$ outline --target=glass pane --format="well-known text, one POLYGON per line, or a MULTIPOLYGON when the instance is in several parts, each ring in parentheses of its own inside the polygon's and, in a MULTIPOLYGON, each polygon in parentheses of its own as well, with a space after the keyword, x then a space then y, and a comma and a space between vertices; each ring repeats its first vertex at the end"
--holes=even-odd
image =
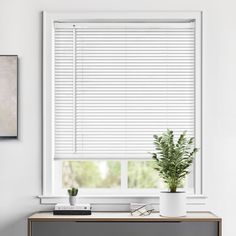
POLYGON ((159 188, 160 183, 160 179, 157 172, 153 169, 154 163, 153 161, 128 161, 128 187, 131 188, 159 188))
POLYGON ((119 188, 121 184, 121 166, 120 161, 63 161, 62 166, 62 182, 63 188, 68 188, 72 186, 80 188, 119 188))

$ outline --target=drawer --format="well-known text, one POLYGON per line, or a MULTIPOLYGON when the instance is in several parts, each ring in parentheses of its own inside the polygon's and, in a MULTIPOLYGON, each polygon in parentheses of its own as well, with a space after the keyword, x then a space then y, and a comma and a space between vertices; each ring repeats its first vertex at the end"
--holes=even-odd
POLYGON ((47 222, 42 221, 38 222, 32 222, 32 236, 218 236, 218 222, 211 221, 207 222, 145 222, 75 222, 47 222))

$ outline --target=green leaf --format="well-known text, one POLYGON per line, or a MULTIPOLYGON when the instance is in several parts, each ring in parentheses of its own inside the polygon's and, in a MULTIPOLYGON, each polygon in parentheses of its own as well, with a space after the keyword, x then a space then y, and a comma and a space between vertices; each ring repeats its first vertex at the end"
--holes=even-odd
POLYGON ((195 157, 195 153, 199 150, 193 146, 194 142, 194 138, 187 138, 187 132, 185 131, 180 135, 176 143, 175 141, 174 132, 168 128, 167 131, 160 136, 153 135, 155 148, 156 152, 151 154, 154 161, 156 165, 154 169, 159 172, 160 176, 163 178, 164 182, 168 184, 170 191, 173 192, 181 185, 183 180, 189 172, 189 168, 195 157))

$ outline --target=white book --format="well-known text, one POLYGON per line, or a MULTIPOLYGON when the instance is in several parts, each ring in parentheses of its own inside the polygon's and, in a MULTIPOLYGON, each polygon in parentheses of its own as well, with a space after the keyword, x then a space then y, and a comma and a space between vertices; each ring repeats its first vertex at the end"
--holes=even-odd
POLYGON ((91 205, 89 204, 77 204, 74 206, 72 206, 68 204, 56 204, 55 206, 55 210, 91 210, 91 205))

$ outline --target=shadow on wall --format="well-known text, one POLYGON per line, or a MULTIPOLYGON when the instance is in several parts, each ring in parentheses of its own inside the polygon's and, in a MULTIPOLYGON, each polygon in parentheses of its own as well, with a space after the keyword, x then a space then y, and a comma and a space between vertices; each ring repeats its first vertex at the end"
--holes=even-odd
POLYGON ((27 217, 29 216, 21 216, 21 218, 14 220, 8 223, 10 224, 5 224, 3 228, 0 228, 0 235, 3 236, 12 236, 10 235, 26 236, 27 234, 27 217))
MULTIPOLYGON (((34 204, 28 207, 25 205, 20 207, 20 210, 18 206, 14 211, 15 206, 14 205, 9 207, 8 212, 10 212, 6 215, 2 215, 0 211, 0 236, 14 236, 12 235, 19 236, 27 236, 27 218, 34 213, 38 211, 48 211, 52 210, 52 206, 42 206, 38 204, 38 199, 33 200, 34 204), (25 207, 25 211, 21 209, 25 207), (25 214, 22 214, 22 212, 26 212, 25 214), (34 202, 37 201, 37 204, 34 202)), ((3 212, 7 212, 6 210, 3 212)))

